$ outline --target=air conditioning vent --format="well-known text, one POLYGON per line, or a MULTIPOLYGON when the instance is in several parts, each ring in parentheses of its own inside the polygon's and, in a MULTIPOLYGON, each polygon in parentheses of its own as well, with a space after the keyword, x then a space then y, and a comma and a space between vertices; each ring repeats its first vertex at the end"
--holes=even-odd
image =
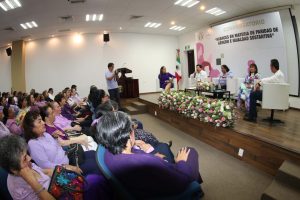
POLYGON ((12 27, 6 27, 2 30, 7 31, 14 31, 14 28, 12 27))
POLYGON ((27 39, 31 37, 31 35, 25 35, 27 36, 23 36, 20 38, 24 40, 27 39))
POLYGON ((73 20, 73 16, 71 15, 67 15, 65 16, 61 16, 59 17, 62 23, 63 22, 72 22, 73 20))
POLYGON ((71 4, 82 3, 83 3, 87 0, 68 0, 68 2, 70 2, 71 4))
POLYGON ((130 18, 130 20, 133 20, 138 19, 143 17, 145 16, 139 15, 131 15, 130 18))
POLYGON ((58 30, 58 32, 70 32, 72 30, 70 29, 60 29, 62 30, 58 30))

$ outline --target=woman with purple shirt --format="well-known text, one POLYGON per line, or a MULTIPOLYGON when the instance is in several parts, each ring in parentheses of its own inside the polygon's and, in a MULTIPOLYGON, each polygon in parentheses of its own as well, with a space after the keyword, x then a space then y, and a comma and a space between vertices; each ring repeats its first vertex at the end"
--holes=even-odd
POLYGON ((100 118, 100 122, 97 126, 97 130, 96 137, 99 143, 104 146, 106 150, 104 159, 107 166, 112 173, 120 182, 126 191, 127 190, 135 199, 148 199, 179 194, 185 190, 189 185, 191 183, 195 181, 202 183, 201 177, 199 173, 198 154, 193 148, 182 148, 178 153, 175 159, 175 163, 168 163, 159 156, 145 153, 147 150, 147 146, 140 146, 141 150, 135 150, 132 146, 138 145, 135 140, 133 127, 129 115, 119 111, 117 112, 111 112, 107 113, 100 118))
POLYGON ((84 134, 81 135, 76 137, 69 137, 63 130, 56 126, 54 124, 55 117, 52 109, 49 105, 40 109, 40 113, 43 120, 45 122, 46 132, 49 133, 52 137, 57 138, 58 141, 61 146, 68 146, 68 145, 76 143, 81 144, 84 151, 95 150, 97 149, 97 145, 91 137, 84 134))
POLYGON ((18 135, 22 135, 23 133, 23 131, 20 125, 16 123, 15 114, 14 108, 10 106, 8 107, 6 107, 8 106, 4 107, 3 112, 4 115, 3 122, 5 124, 12 134, 18 135))
POLYGON ((158 78, 160 82, 160 88, 164 89, 166 92, 170 92, 170 89, 174 87, 173 80, 176 77, 166 71, 166 67, 164 66, 163 65, 160 69, 160 75, 159 73, 158 78))
MULTIPOLYGON (((11 196, 15 200, 54 200, 55 198, 48 192, 48 188, 50 184, 52 173, 53 175, 53 169, 43 169, 31 162, 31 157, 27 153, 27 145, 24 139, 18 136, 6 136, 0 140, 0 166, 8 173, 7 180, 7 188, 11 196)), ((85 192, 82 198, 87 200, 94 199, 109 199, 110 194, 108 193, 110 192, 106 181, 103 176, 97 175, 88 175, 86 178, 87 184, 87 188, 85 185, 85 192)), ((66 169, 70 169, 67 165, 66 169)))
POLYGON ((83 153, 85 158, 83 163, 78 166, 80 167, 69 165, 69 160, 65 152, 57 141, 49 134, 45 132, 46 130, 45 125, 39 113, 34 111, 28 111, 24 118, 23 125, 25 136, 25 138, 28 143, 29 151, 31 156, 37 165, 43 168, 49 168, 53 169, 57 165, 61 165, 63 164, 67 166, 72 170, 85 175, 90 174, 101 174, 97 166, 95 159, 95 151, 87 151, 83 153))

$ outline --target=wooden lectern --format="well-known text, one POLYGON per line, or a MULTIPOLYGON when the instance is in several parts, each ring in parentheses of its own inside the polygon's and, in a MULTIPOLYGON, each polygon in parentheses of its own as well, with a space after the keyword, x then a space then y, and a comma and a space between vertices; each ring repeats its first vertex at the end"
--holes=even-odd
POLYGON ((139 97, 139 84, 138 79, 134 79, 131 77, 126 77, 125 73, 126 74, 129 73, 133 73, 131 72, 133 71, 127 68, 120 68, 116 70, 117 73, 121 73, 121 77, 118 80, 118 85, 122 87, 120 95, 121 98, 135 98, 139 97))

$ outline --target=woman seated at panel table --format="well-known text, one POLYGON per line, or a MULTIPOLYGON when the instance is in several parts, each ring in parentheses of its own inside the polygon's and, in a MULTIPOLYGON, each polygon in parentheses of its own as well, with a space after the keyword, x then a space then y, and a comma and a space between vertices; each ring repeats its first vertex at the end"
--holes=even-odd
POLYGON ((166 92, 170 92, 170 89, 174 87, 173 80, 175 77, 175 76, 166 71, 166 67, 164 66, 163 65, 160 69, 160 75, 159 73, 158 78, 160 82, 160 88, 164 89, 166 92))
POLYGON ((222 73, 219 78, 218 83, 218 88, 219 86, 222 87, 218 89, 222 89, 226 90, 227 86, 226 88, 227 82, 227 78, 233 78, 233 74, 230 70, 227 65, 222 65, 221 67, 221 71, 222 73))
MULTIPOLYGON (((42 169, 37 165, 31 162, 31 157, 27 153, 27 145, 24 139, 18 136, 4 136, 0 141, 0 167, 4 169, 5 173, 8 172, 7 180, 7 188, 11 196, 15 200, 49 200, 56 199, 48 192, 48 188, 50 184, 52 175, 53 173, 53 169, 42 169)), ((97 175, 90 175, 86 177, 87 185, 85 185, 85 191, 83 195, 83 199, 108 199, 109 193, 108 195, 109 190, 107 187, 107 183, 103 176, 97 175)), ((2 189, 6 186, 1 185, 2 189)))
POLYGON ((254 87, 256 82, 258 82, 260 79, 260 74, 258 73, 258 69, 256 64, 252 63, 254 64, 251 64, 249 69, 249 73, 245 78, 244 82, 241 85, 239 91, 237 103, 237 105, 240 109, 243 99, 245 103, 245 107, 247 112, 249 111, 250 95, 250 94, 254 87))
POLYGON ((134 149, 133 146, 140 144, 136 144, 132 123, 129 116, 125 113, 118 111, 116 112, 109 112, 101 117, 97 126, 97 132, 96 137, 99 143, 106 148, 105 157, 105 161, 107 166, 115 177, 116 177, 128 192, 137 199, 148 199, 160 196, 170 196, 179 194, 187 188, 191 182, 196 181, 203 183, 199 173, 198 154, 194 149, 185 147, 179 151, 175 159, 175 163, 170 163, 155 155, 145 153, 144 151, 134 149))

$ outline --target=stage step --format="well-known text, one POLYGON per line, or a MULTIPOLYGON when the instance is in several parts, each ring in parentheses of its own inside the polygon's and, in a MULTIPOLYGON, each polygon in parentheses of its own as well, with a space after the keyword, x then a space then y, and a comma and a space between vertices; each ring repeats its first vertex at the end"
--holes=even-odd
POLYGON ((288 161, 284 161, 277 173, 274 180, 273 181, 270 186, 266 189, 261 198, 263 200, 300 200, 300 166, 295 164, 295 163, 288 161))
POLYGON ((142 114, 146 112, 141 111, 138 109, 132 106, 128 106, 124 107, 125 112, 126 112, 131 115, 133 115, 142 114))
POLYGON ((292 186, 298 188, 299 191, 300 189, 300 166, 290 161, 284 161, 279 170, 275 178, 275 179, 284 183, 292 186))
POLYGON ((299 200, 300 198, 300 190, 296 188, 292 187, 281 182, 274 179, 270 186, 266 189, 261 198, 261 200, 299 200))
POLYGON ((137 109, 142 113, 139 114, 143 113, 146 113, 147 111, 147 105, 137 101, 133 101, 132 103, 131 101, 131 106, 137 109))

